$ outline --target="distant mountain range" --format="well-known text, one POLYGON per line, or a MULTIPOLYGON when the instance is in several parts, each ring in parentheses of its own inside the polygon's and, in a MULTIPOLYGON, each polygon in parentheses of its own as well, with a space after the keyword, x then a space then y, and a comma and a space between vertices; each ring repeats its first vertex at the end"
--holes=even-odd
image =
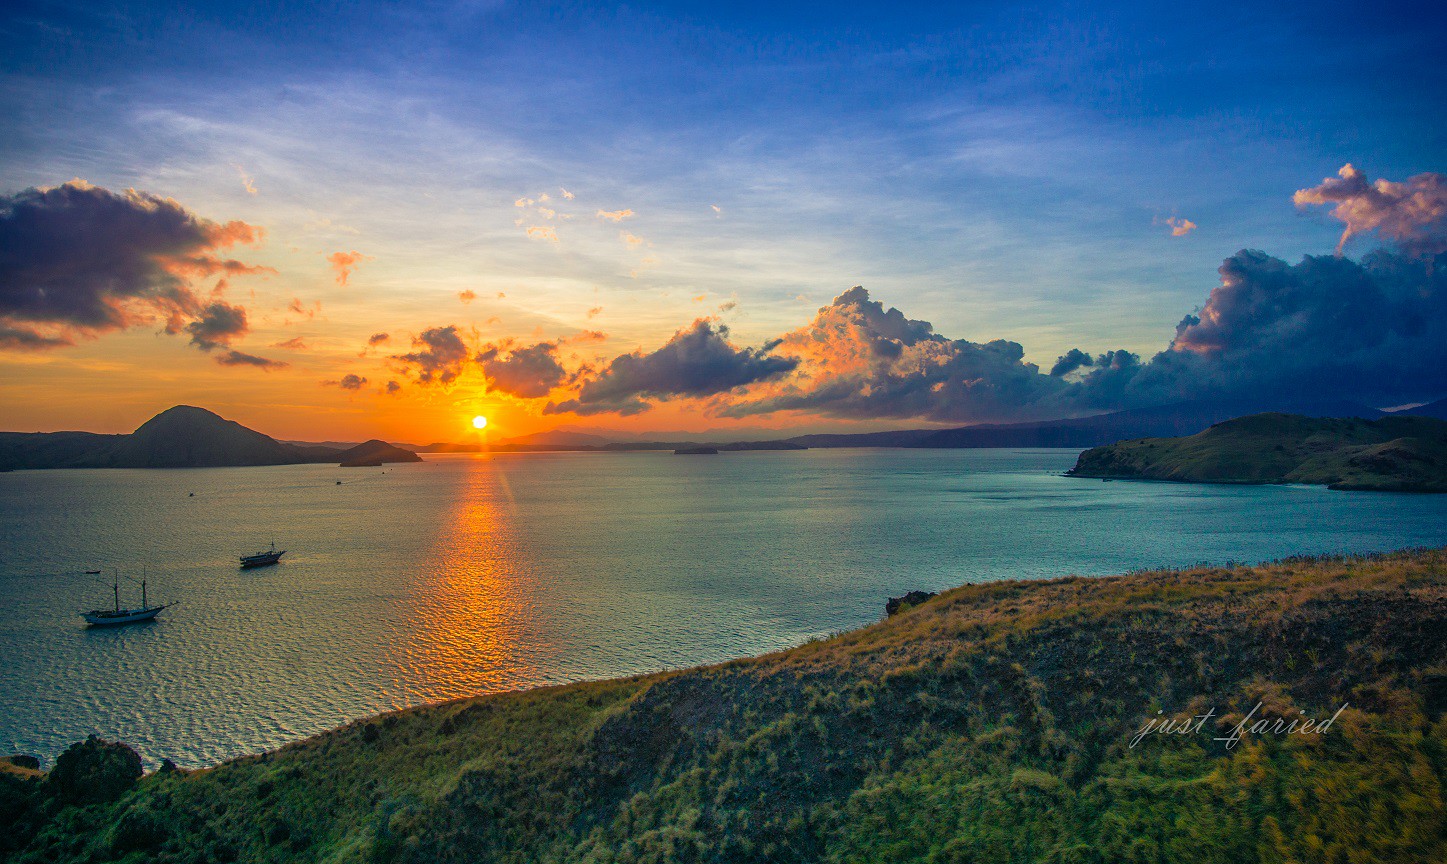
POLYGON ((1232 401, 1196 401, 1164 406, 1121 411, 1081 418, 1007 424, 984 424, 948 429, 920 429, 858 434, 822 434, 798 436, 786 440, 813 448, 830 447, 988 448, 995 447, 1040 447, 1087 448, 1133 438, 1191 435, 1225 420, 1269 410, 1312 417, 1360 417, 1368 419, 1384 416, 1379 410, 1348 401, 1271 403, 1232 401))
POLYGON ((282 442, 204 409, 191 406, 175 406, 153 417, 130 434, 108 435, 80 432, 32 433, 0 433, 0 470, 59 468, 177 468, 254 466, 338 462, 373 463, 420 460, 415 454, 404 453, 379 440, 344 448, 282 442))
POLYGON ((420 460, 416 453, 589 451, 620 452, 710 447, 723 451, 858 447, 935 448, 1050 447, 1084 449, 1134 438, 1190 436, 1224 420, 1269 411, 1313 417, 1354 417, 1369 419, 1400 415, 1447 418, 1447 399, 1390 414, 1353 402, 1279 402, 1201 401, 1115 412, 1080 418, 1018 423, 835 434, 805 434, 784 439, 738 441, 622 436, 616 441, 598 433, 558 430, 486 444, 436 443, 421 445, 374 440, 361 443, 280 441, 201 408, 178 405, 159 414, 127 436, 84 432, 0 433, 0 470, 47 468, 223 467, 334 462, 361 465, 420 460))

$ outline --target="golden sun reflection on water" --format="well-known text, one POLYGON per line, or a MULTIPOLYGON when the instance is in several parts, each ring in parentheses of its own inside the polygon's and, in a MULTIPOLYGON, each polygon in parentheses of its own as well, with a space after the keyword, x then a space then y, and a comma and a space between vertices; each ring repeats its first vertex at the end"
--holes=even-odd
POLYGON ((543 681, 538 662, 548 651, 524 616, 536 587, 517 548, 516 512, 502 466, 486 457, 478 457, 478 464, 464 474, 450 514, 438 530, 437 554, 419 565, 412 601, 416 617, 396 659, 397 687, 391 694, 397 707, 534 685, 543 681))

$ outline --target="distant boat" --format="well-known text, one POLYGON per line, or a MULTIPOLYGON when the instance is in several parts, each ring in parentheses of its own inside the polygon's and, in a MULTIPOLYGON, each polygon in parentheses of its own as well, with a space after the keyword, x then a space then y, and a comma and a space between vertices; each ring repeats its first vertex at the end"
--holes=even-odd
MULTIPOLYGON (((143 576, 141 583, 142 593, 142 606, 134 609, 121 609, 119 602, 119 587, 118 578, 112 583, 115 599, 114 610, 96 610, 80 613, 90 626, 114 626, 149 621, 155 618, 161 611, 174 605, 174 603, 164 604, 153 607, 149 605, 146 593, 146 581, 143 576)), ((99 576, 102 571, 87 571, 87 575, 99 576)))
POLYGON ((274 542, 270 549, 246 556, 240 556, 240 565, 242 569, 247 569, 277 564, 287 550, 276 550, 274 542))

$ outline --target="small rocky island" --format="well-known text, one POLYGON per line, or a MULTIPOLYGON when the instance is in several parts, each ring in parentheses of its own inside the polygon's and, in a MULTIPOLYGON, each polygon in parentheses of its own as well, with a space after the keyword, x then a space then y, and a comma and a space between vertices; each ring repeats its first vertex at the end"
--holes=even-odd
POLYGON ((383 464, 388 463, 419 462, 423 461, 416 453, 396 447, 381 440, 373 439, 358 445, 339 454, 340 467, 379 467, 383 464))
POLYGON ((1272 484, 1295 483, 1322 485, 1341 490, 1447 492, 1447 421, 1429 417, 1395 416, 1374 420, 1355 418, 1316 418, 1286 414, 1268 413, 1228 420, 1189 437, 1130 439, 1083 452, 1070 476, 1109 479, 1143 479, 1206 483, 1272 484))

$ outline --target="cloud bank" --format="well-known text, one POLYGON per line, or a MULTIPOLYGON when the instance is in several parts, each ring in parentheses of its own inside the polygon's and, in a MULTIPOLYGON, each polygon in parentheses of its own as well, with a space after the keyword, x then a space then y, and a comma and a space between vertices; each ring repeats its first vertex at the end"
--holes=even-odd
MULTIPOLYGON (((727 327, 701 317, 655 350, 622 354, 596 368, 561 356, 568 339, 517 348, 510 343, 486 347, 474 359, 495 389, 521 399, 549 399, 542 413, 637 415, 666 400, 693 400, 708 414, 736 418, 793 411, 842 419, 914 419, 948 423, 1004 422, 1059 417, 1196 400, 1234 400, 1266 407, 1345 399, 1377 406, 1434 400, 1447 394, 1447 254, 1440 239, 1447 235, 1442 175, 1420 174, 1403 183, 1371 182, 1349 164, 1337 178, 1294 195, 1296 205, 1329 204, 1346 226, 1342 241, 1370 230, 1393 244, 1354 261, 1340 255, 1306 256, 1295 264, 1249 248, 1226 258, 1203 305, 1181 319, 1166 347, 1147 360, 1129 350, 1068 350, 1046 371, 1025 360, 1023 346, 1007 339, 979 342, 946 336, 855 287, 839 295, 803 326, 753 348, 732 344, 727 327)), ((425 351, 403 356, 423 369, 418 382, 451 381, 470 360, 453 327, 424 332, 425 351)), ((1178 235, 1191 230, 1183 220, 1170 223, 1178 235)))

